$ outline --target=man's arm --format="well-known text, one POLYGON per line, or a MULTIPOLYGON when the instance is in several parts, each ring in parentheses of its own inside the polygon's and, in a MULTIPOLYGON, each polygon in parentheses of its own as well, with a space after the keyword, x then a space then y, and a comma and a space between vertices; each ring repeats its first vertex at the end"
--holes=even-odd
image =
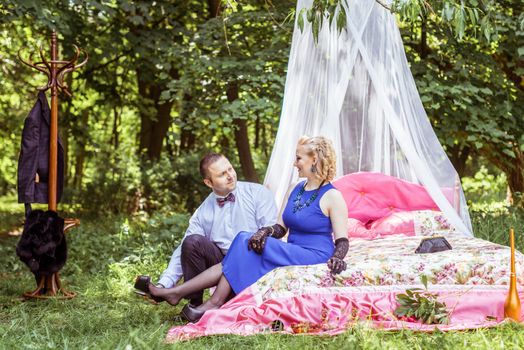
POLYGON ((264 186, 261 186, 258 192, 257 198, 255 198, 256 208, 256 221, 258 228, 266 226, 271 226, 277 222, 277 216, 278 212, 272 192, 264 186))
POLYGON ((160 284, 166 288, 172 288, 179 280, 183 275, 180 258, 181 256, 181 243, 175 250, 172 255, 168 266, 161 275, 157 283, 160 284))
POLYGON ((199 213, 201 212, 200 207, 195 211, 189 222, 189 226, 180 244, 173 253, 167 268, 161 275, 157 283, 162 284, 166 288, 170 288, 174 286, 180 279, 183 275, 181 264, 181 249, 184 239, 188 236, 192 235, 197 234, 205 236, 205 231, 202 225, 203 219, 199 213))

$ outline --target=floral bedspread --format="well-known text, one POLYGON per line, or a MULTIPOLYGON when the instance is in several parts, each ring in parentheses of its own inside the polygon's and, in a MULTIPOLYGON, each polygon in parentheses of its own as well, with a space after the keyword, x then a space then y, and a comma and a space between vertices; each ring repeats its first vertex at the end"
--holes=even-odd
MULTIPOLYGON (((454 234, 450 234, 445 237, 454 249, 448 251, 426 254, 415 254, 414 252, 423 237, 418 236, 410 237, 396 236, 375 240, 351 240, 346 260, 348 269, 335 277, 330 274, 326 264, 282 267, 274 270, 263 277, 252 287, 259 303, 269 299, 319 292, 319 287, 325 292, 326 288, 335 291, 342 287, 379 286, 420 286, 420 275, 427 275, 429 285, 507 285, 509 281, 510 248, 480 239, 454 234)), ((516 266, 519 285, 524 285, 524 254, 516 253, 516 266)))
MULTIPOLYGON (((423 236, 395 236, 374 240, 351 240, 349 252, 346 259, 349 268, 341 274, 333 278, 325 264, 306 266, 291 266, 274 269, 219 309, 207 311, 199 322, 171 328, 165 340, 172 342, 208 335, 227 334, 247 335, 279 331, 292 334, 317 334, 332 335, 341 333, 359 322, 365 322, 373 327, 389 330, 408 329, 423 331, 469 329, 494 326, 504 321, 504 303, 508 291, 510 250, 506 247, 479 239, 448 233, 445 237, 454 249, 447 251, 428 254, 414 254, 423 236), (416 320, 397 318, 392 311, 398 306, 395 296, 408 288, 421 287, 421 275, 427 275, 430 291, 438 294, 439 300, 445 304, 450 314, 449 323, 442 325, 425 325, 416 320)), ((516 253, 516 262, 520 299, 524 300, 523 280, 524 274, 524 255, 516 253)), ((521 316, 524 320, 524 309, 521 316)))

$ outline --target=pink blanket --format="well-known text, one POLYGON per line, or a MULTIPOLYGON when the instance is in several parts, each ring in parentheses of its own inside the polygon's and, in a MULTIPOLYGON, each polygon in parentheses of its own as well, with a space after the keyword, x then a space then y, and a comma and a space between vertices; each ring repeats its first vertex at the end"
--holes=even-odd
MULTIPOLYGON (((352 240, 347 259, 348 269, 334 279, 324 264, 309 266, 291 266, 275 269, 226 304, 221 309, 207 312, 198 323, 175 327, 168 332, 167 341, 171 342, 205 335, 226 334, 250 335, 265 332, 274 332, 276 323, 283 325, 283 332, 290 333, 325 334, 339 334, 357 322, 366 322, 374 327, 391 330, 404 328, 424 331, 436 329, 451 330, 494 326, 504 321, 503 306, 508 288, 509 248, 482 240, 450 234, 447 238, 453 247, 450 251, 422 255, 413 253, 421 238, 397 236, 372 241, 352 240), (397 305, 395 296, 408 288, 421 287, 419 278, 422 274, 428 277, 430 291, 438 293, 440 301, 446 304, 450 317, 450 323, 446 325, 424 325, 414 320, 399 320, 392 314, 397 305)), ((517 253, 518 284, 520 297, 524 301, 524 269, 524 255, 517 253)))

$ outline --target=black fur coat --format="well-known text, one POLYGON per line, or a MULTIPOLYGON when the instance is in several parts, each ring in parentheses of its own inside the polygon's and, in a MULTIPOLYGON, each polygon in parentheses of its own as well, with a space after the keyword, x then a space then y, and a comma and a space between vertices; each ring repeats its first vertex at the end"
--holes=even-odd
POLYGON ((19 257, 30 269, 38 281, 41 276, 49 276, 58 271, 64 266, 67 258, 67 251, 66 240, 64 234, 64 219, 59 217, 57 213, 53 211, 33 210, 27 216, 23 232, 17 246, 16 251, 19 257))

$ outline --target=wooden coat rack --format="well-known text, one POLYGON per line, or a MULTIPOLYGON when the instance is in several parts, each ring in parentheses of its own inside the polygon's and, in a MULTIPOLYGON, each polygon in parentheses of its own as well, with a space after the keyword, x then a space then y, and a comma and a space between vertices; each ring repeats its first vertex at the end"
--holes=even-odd
MULTIPOLYGON (((39 52, 41 61, 35 62, 33 60, 34 53, 31 53, 28 60, 24 60, 19 50, 18 56, 22 63, 45 74, 48 79, 46 86, 37 89, 42 91, 51 90, 50 136, 49 159, 48 194, 48 210, 57 212, 57 202, 58 144, 58 93, 62 92, 71 97, 71 93, 64 79, 65 75, 81 67, 86 64, 88 60, 88 56, 86 52, 75 45, 75 54, 70 60, 58 60, 58 48, 56 31, 53 30, 51 34, 50 51, 50 60, 47 60, 41 46, 39 52), (77 63, 81 53, 84 59, 79 63, 77 63)), ((33 291, 24 293, 24 297, 29 298, 36 298, 43 299, 52 297, 69 299, 77 295, 73 292, 67 291, 61 287, 58 271, 50 276, 45 276, 41 277, 37 284, 37 288, 33 291)), ((80 223, 78 219, 66 218, 64 225, 64 232, 80 223)))

